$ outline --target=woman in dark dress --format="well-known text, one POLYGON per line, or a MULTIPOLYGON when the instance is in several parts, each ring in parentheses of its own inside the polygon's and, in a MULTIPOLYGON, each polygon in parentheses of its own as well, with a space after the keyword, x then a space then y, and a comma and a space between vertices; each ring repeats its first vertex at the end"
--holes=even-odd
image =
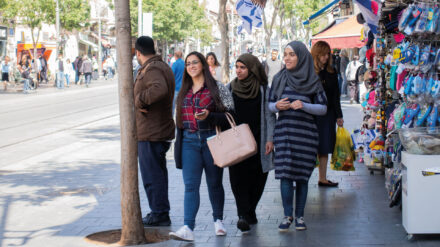
POLYGON ((336 122, 341 128, 343 125, 343 118, 340 101, 340 92, 338 86, 338 77, 332 66, 332 58, 330 52, 330 47, 328 43, 324 41, 318 41, 312 48, 311 53, 314 60, 314 67, 321 80, 327 99, 327 113, 323 116, 317 116, 317 123, 319 134, 319 142, 318 153, 320 166, 319 167, 319 180, 318 185, 323 186, 334 187, 338 186, 338 182, 333 182, 327 179, 327 172, 328 154, 333 153, 336 140, 336 122))
POLYGON ((237 76, 228 86, 232 93, 235 107, 236 119, 238 122, 248 124, 257 142, 258 148, 257 154, 229 168, 231 186, 236 202, 239 219, 236 226, 244 233, 250 230, 250 224, 254 224, 258 223, 255 211, 258 203, 263 193, 269 171, 273 168, 273 158, 272 154, 273 146, 273 134, 275 122, 275 115, 267 109, 267 105, 269 93, 267 76, 262 65, 256 57, 250 54, 243 54, 238 59, 236 63, 236 72, 237 76))

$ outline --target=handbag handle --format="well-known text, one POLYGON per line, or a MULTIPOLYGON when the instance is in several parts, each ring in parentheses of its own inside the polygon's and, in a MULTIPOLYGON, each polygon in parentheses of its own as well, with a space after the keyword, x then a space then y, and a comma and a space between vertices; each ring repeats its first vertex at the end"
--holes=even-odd
MULTIPOLYGON (((232 128, 236 128, 236 123, 233 117, 230 113, 226 112, 225 111, 225 115, 231 127, 232 128)), ((217 138, 221 132, 221 130, 219 126, 216 126, 216 130, 217 138)))

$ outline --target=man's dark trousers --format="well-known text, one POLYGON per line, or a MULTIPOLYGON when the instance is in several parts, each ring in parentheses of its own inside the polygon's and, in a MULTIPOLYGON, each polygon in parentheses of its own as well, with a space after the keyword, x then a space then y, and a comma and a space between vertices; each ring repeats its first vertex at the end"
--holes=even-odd
POLYGON ((168 214, 170 207, 168 197, 168 174, 166 166, 166 153, 170 147, 170 142, 162 141, 157 142, 143 141, 138 141, 138 153, 140 169, 143 183, 147 196, 152 215, 168 214))

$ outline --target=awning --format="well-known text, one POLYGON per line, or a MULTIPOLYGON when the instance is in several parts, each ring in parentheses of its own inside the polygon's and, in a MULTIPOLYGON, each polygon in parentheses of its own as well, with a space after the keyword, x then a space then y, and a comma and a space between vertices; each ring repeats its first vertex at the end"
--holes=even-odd
POLYGON ((339 24, 335 25, 329 29, 312 37, 312 45, 321 40, 326 41, 330 45, 332 49, 337 48, 341 49, 344 48, 353 48, 357 47, 359 48, 365 45, 360 39, 363 26, 356 21, 356 16, 352 16, 343 22, 339 24))
POLYGON ((80 38, 78 41, 89 46, 91 46, 96 52, 98 49, 98 45, 95 44, 91 42, 80 38))
POLYGON ((334 1, 330 3, 314 14, 310 16, 307 20, 303 22, 303 25, 307 25, 311 22, 310 21, 316 18, 322 14, 326 11, 331 7, 336 4, 340 2, 342 0, 334 0, 334 1))

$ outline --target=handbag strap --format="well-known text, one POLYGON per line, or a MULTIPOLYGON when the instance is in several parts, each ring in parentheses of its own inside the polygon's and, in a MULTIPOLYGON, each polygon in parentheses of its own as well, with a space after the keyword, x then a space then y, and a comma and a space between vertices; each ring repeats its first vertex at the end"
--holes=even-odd
MULTIPOLYGON (((233 117, 230 113, 226 112, 225 111, 225 115, 231 127, 232 128, 236 128, 236 123, 233 117)), ((222 132, 219 126, 216 126, 216 130, 217 138, 221 132, 222 132)))
POLYGON ((231 128, 235 128, 236 127, 236 123, 233 117, 230 113, 226 112, 225 113, 226 117, 231 127, 231 128))

